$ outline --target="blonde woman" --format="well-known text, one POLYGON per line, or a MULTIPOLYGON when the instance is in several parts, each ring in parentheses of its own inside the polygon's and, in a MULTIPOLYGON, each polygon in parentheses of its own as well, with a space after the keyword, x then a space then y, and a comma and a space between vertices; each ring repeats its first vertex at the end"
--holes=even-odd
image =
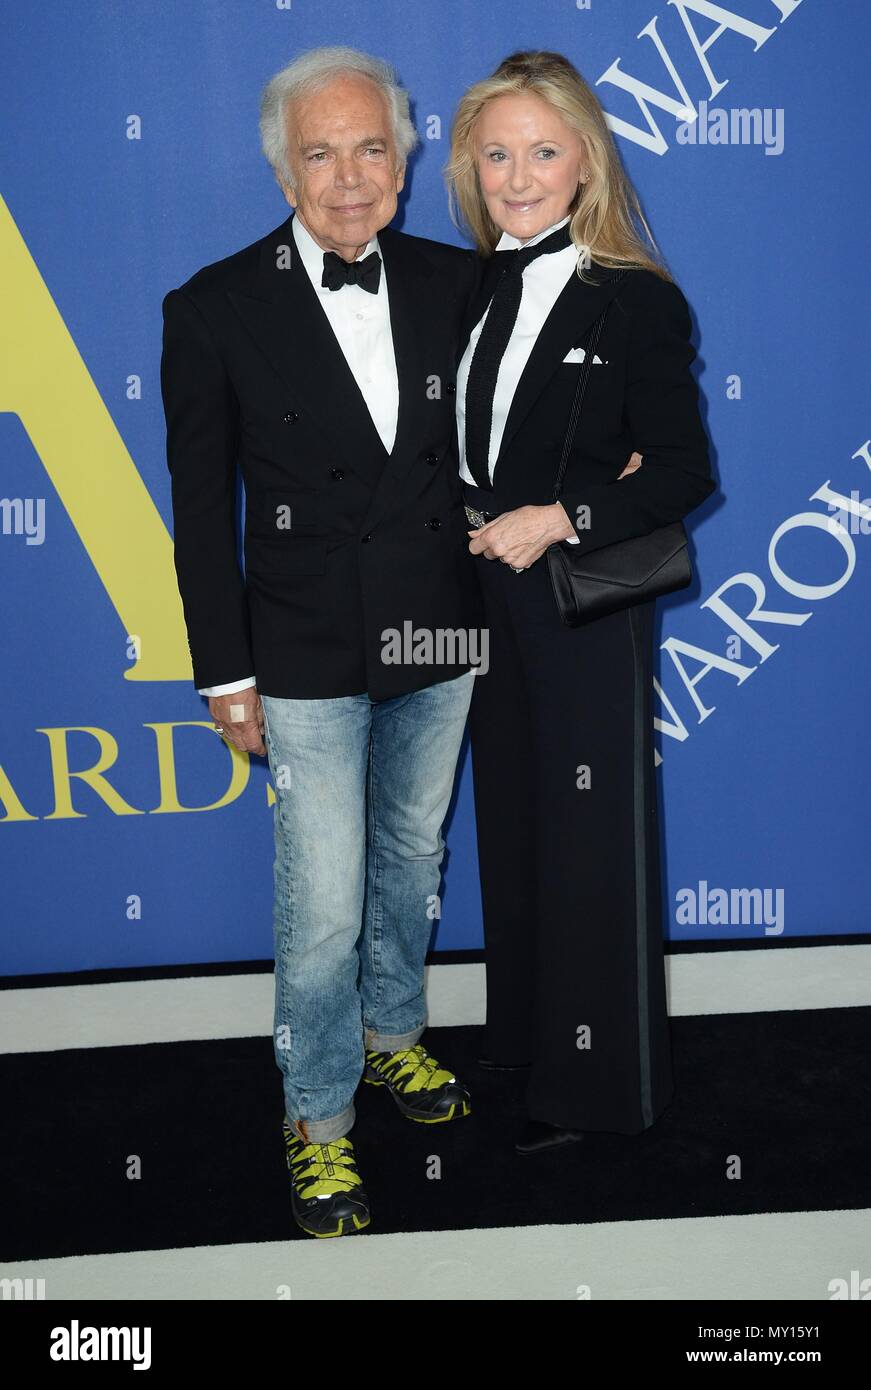
POLYGON ((653 601, 572 628, 561 623, 543 554, 563 540, 590 552, 682 519, 715 489, 691 366, 690 319, 685 297, 664 269, 594 93, 566 58, 545 51, 514 54, 464 95, 454 120, 448 182, 453 202, 483 257, 479 288, 467 318, 457 379, 460 467, 489 635, 489 671, 476 680, 471 713, 473 766, 487 964, 487 1015, 483 1066, 527 1069, 527 1125, 516 1141, 519 1153, 535 1153, 600 1130, 635 1135, 651 1125, 673 1098, 673 1083, 663 964, 659 833, 652 739, 653 601), (558 503, 551 500, 587 336, 605 306, 607 310, 558 503))

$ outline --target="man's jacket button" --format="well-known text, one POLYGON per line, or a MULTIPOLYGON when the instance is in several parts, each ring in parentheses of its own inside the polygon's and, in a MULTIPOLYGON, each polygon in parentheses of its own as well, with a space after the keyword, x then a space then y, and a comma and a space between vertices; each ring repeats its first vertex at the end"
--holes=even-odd
POLYGON ((427 523, 432 530, 438 530, 441 525, 441 521, 439 517, 435 517, 430 519, 428 523, 427 523))
POLYGON ((283 419, 284 423, 292 424, 297 422, 299 418, 299 414, 296 410, 291 410, 284 415, 283 419))

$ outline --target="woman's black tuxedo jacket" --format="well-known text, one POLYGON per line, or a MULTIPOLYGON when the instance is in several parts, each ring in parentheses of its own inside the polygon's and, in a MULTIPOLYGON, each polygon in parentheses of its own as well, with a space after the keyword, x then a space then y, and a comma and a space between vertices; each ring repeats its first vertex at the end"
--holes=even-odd
POLYGON ((388 455, 296 250, 289 218, 269 235, 233 256, 206 267, 165 297, 161 376, 171 477, 176 568, 197 687, 220 685, 255 675, 260 693, 281 698, 329 698, 368 692, 373 699, 393 697, 459 675, 469 666, 459 651, 456 665, 384 664, 384 633, 392 629, 459 630, 478 625, 477 593, 461 497, 455 442, 455 361, 460 327, 476 276, 473 253, 388 230, 380 232, 399 382, 399 413, 395 447, 388 455), (240 570, 236 515, 237 466, 245 485, 244 576, 240 570))
MULTIPOLYGON (((690 342, 691 324, 686 299, 677 285, 647 270, 630 270, 617 282, 613 271, 594 262, 586 273, 596 284, 583 283, 575 274, 559 296, 534 345, 511 404, 493 478, 493 511, 550 503, 581 363, 563 361, 572 348, 583 347, 600 312, 609 305, 594 361, 559 500, 574 523, 581 505, 589 506, 589 526, 577 530, 580 553, 643 534, 682 518, 714 491, 706 434, 700 417, 698 389, 690 368, 696 354, 690 342), (617 478, 635 450, 644 456, 642 466, 618 482, 617 478)), ((461 349, 486 308, 500 272, 498 252, 485 262, 464 326, 461 349)))

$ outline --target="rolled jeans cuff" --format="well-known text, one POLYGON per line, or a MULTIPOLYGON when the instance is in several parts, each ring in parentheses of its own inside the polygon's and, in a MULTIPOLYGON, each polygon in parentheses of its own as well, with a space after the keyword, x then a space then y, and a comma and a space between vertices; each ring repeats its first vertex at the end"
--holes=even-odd
POLYGON ((392 1052, 413 1047, 417 1043, 425 1030, 427 1025, 425 1020, 421 1025, 411 1031, 401 1035, 389 1035, 383 1034, 372 1028, 364 1025, 364 1044, 366 1049, 381 1052, 392 1052))
POLYGON ((286 1114, 287 1122, 296 1135, 306 1143, 323 1144, 333 1142, 349 1133, 355 1119, 355 1110, 353 1102, 337 1116, 322 1120, 296 1120, 286 1114))

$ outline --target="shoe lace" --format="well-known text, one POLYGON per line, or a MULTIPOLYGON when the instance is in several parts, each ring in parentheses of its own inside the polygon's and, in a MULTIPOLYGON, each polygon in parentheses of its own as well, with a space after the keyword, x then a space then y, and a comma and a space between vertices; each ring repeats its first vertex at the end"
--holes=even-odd
POLYGON ((324 1196, 344 1191, 360 1185, 361 1179, 356 1167, 352 1146, 347 1138, 325 1143, 309 1143, 288 1159, 294 1179, 303 1197, 324 1196))
POLYGON ((385 1069, 392 1068, 398 1060, 399 1065, 392 1073, 392 1079, 404 1091, 428 1089, 434 1084, 437 1073, 442 1073, 447 1078, 450 1074, 443 1071, 435 1058, 431 1056, 420 1043, 411 1048, 400 1050, 391 1054, 384 1064, 385 1069), (415 1083, 422 1073, 422 1078, 419 1085, 415 1083), (402 1081, 403 1073, 407 1073, 402 1081))

